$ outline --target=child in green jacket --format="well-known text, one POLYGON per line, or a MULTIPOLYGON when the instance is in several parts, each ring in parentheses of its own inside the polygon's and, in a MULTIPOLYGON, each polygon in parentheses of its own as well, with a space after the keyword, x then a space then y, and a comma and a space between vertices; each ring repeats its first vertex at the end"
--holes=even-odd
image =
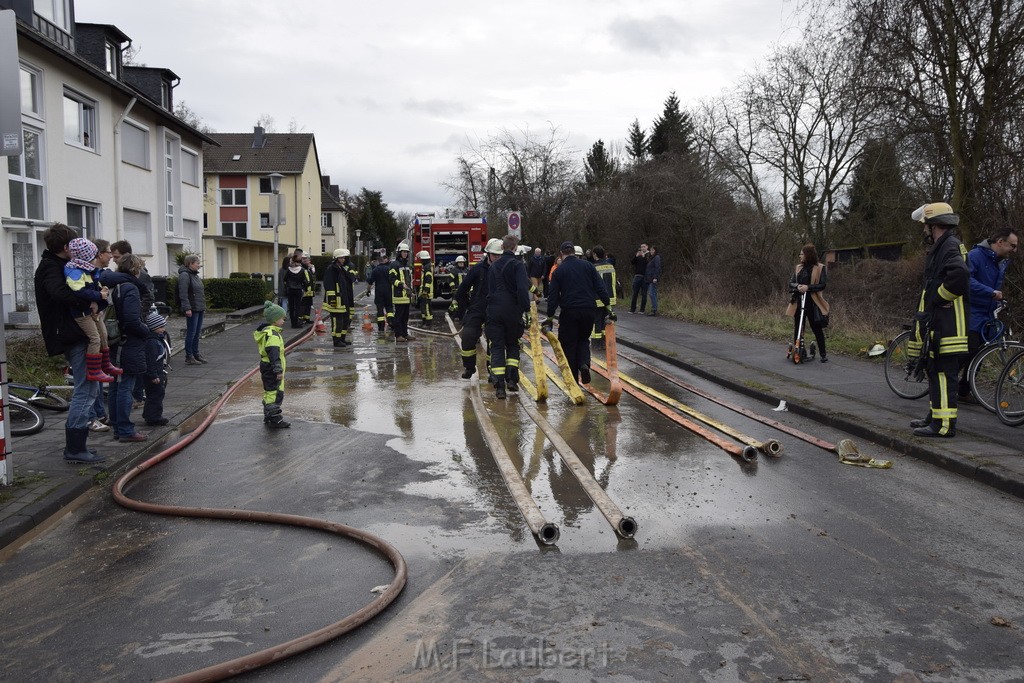
POLYGON ((290 423, 283 419, 281 406, 284 398, 284 376, 286 368, 286 362, 282 330, 285 314, 284 309, 268 300, 264 307, 264 321, 253 333, 260 355, 260 372, 264 388, 263 402, 264 424, 271 429, 284 429, 290 427, 290 423))

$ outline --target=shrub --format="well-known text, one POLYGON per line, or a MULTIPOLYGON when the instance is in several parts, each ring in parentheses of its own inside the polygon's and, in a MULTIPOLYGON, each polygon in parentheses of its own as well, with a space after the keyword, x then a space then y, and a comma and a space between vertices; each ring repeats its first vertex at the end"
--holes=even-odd
POLYGON ((261 280, 221 278, 204 279, 208 304, 210 308, 236 310, 262 304, 266 300, 271 287, 261 280))
POLYGON ((229 273, 229 279, 250 279, 251 277, 250 273, 237 272, 229 273))
POLYGON ((10 379, 19 383, 33 385, 61 385, 65 383, 63 369, 66 363, 63 356, 48 357, 41 334, 27 337, 9 338, 6 344, 8 372, 10 379))

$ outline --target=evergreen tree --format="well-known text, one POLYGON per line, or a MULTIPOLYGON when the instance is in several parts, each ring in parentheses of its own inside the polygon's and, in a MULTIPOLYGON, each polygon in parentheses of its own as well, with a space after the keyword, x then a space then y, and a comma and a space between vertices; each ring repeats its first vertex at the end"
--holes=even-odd
POLYGON ((364 187, 356 198, 352 219, 352 228, 362 230, 366 240, 379 242, 390 251, 394 250, 400 240, 405 237, 404 226, 400 226, 394 214, 382 199, 382 191, 371 191, 364 187))
POLYGON ((648 147, 649 143, 645 131, 641 129, 637 118, 629 127, 626 151, 629 156, 635 164, 639 164, 645 160, 648 154, 648 147))
POLYGON ((913 207, 909 206, 911 193, 904 179, 896 148, 891 142, 883 139, 872 139, 866 143, 850 184, 848 208, 841 222, 836 226, 835 239, 838 246, 852 246, 864 244, 905 240, 913 237, 907 230, 916 231, 917 227, 907 221, 906 216, 913 207))
POLYGON ((689 156, 694 148, 694 126, 689 114, 680 110, 680 103, 673 90, 665 101, 662 115, 653 124, 649 144, 650 154, 655 157, 668 153, 683 156, 689 156))
POLYGON ((607 186, 618 172, 618 162, 609 155, 602 140, 599 139, 592 147, 586 157, 584 172, 584 180, 588 188, 603 187, 607 186))

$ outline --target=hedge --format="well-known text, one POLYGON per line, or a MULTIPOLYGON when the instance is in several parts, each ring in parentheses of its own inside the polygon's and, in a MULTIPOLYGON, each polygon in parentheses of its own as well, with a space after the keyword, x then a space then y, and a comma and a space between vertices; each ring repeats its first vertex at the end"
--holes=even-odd
MULTIPOLYGON (((205 291, 205 298, 208 309, 225 309, 236 310, 262 304, 268 297, 272 286, 262 280, 253 280, 246 273, 246 279, 236 278, 215 278, 203 279, 205 291)), ((177 293, 177 277, 172 276, 167 278, 168 299, 167 303, 175 313, 181 313, 177 293)))

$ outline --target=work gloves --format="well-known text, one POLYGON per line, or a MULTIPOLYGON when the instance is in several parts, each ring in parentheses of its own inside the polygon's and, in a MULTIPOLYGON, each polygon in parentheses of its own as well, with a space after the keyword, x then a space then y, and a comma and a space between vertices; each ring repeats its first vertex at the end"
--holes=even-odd
POLYGON ((532 317, 529 312, 525 312, 522 316, 522 322, 525 328, 529 328, 532 323, 532 317))

